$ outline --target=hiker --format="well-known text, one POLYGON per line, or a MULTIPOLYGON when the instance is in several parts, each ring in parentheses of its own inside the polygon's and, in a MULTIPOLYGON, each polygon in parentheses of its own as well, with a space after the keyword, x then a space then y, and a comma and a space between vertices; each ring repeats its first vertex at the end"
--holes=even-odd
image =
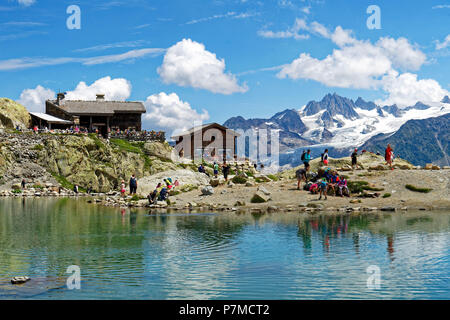
POLYGON ((393 150, 390 145, 391 144, 388 144, 386 149, 385 150, 385 159, 388 165, 390 166, 391 170, 393 170, 392 162, 393 160, 393 150))
POLYGON ((341 197, 345 195, 345 196, 349 197, 350 195, 350 193, 347 184, 347 180, 344 178, 343 178, 337 183, 338 189, 338 193, 341 197))
POLYGON ((323 164, 323 165, 327 166, 328 164, 328 149, 325 149, 324 153, 321 154, 321 161, 323 164))
POLYGON ((90 194, 92 193, 92 186, 89 186, 87 190, 87 193, 90 194))
POLYGON ((149 204, 153 204, 157 198, 158 194, 162 188, 162 184, 160 183, 158 183, 154 191, 150 193, 149 194, 147 197, 149 201, 149 204))
POLYGON ((22 179, 21 183, 22 189, 25 189, 26 188, 26 184, 25 179, 22 179))
POLYGON ((313 183, 312 185, 311 183, 309 190, 311 194, 317 194, 319 191, 319 187, 318 183, 313 183))
POLYGON ((308 149, 307 152, 302 154, 302 160, 306 170, 307 169, 308 169, 310 165, 309 164, 309 163, 311 159, 310 149, 308 149))
POLYGON ((357 168, 357 148, 355 148, 353 153, 351 155, 352 166, 352 170, 356 170, 354 169, 357 168))
POLYGON ((121 190, 120 190, 122 198, 123 197, 125 197, 126 187, 125 182, 123 179, 121 182, 121 190))
POLYGON ((136 194, 137 188, 137 181, 135 175, 133 174, 130 179, 129 185, 130 189, 130 193, 131 195, 136 194))
POLYGON ((213 169, 214 171, 214 177, 217 178, 219 169, 219 165, 215 162, 214 163, 213 169))
POLYGON ((79 189, 78 185, 75 184, 73 188, 73 190, 77 195, 79 191, 79 189))
POLYGON ((168 197, 168 193, 167 188, 163 187, 159 193, 158 201, 165 201, 168 197))
POLYGON ((209 175, 206 171, 203 165, 204 164, 200 164, 200 166, 198 168, 198 172, 203 173, 209 177, 209 175))
POLYGON ((337 187, 338 183, 340 180, 340 179, 336 171, 334 171, 331 175, 331 177, 329 181, 327 189, 327 194, 330 189, 331 189, 334 195, 336 195, 336 191, 335 187, 337 187))
POLYGON ((325 197, 325 200, 327 200, 327 186, 328 184, 326 179, 322 177, 318 184, 319 186, 319 192, 320 196, 318 200, 321 200, 322 196, 322 193, 325 197))
POLYGON ((301 181, 305 181, 306 184, 307 178, 307 172, 309 169, 309 164, 307 168, 306 166, 306 169, 301 169, 303 168, 298 169, 295 174, 296 174, 297 182, 297 190, 300 190, 300 185, 301 181))
POLYGON ((257 170, 257 163, 253 163, 255 164, 253 165, 255 170, 257 170))
MULTIPOLYGON (((226 181, 228 181, 228 176, 230 169, 230 167, 225 161, 223 165, 222 164, 222 169, 225 180, 226 181)), ((255 165, 256 167, 256 164, 255 165)))

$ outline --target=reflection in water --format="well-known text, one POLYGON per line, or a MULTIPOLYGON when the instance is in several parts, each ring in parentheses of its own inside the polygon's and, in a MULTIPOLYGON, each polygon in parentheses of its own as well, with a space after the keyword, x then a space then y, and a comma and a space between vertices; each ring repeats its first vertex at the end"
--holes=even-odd
POLYGON ((256 299, 411 298, 450 299, 449 272, 450 213, 410 212, 404 214, 311 216, 299 214, 149 214, 143 210, 106 208, 68 199, 0 199, 0 298, 75 299, 105 298, 148 299, 241 299, 252 298, 256 299), (66 270, 69 265, 80 265, 83 289, 70 291, 65 288, 66 270), (370 264, 381 268, 382 289, 373 291, 366 288, 366 269, 370 264), (30 276, 34 281, 21 287, 9 285, 9 278, 20 275, 30 276))

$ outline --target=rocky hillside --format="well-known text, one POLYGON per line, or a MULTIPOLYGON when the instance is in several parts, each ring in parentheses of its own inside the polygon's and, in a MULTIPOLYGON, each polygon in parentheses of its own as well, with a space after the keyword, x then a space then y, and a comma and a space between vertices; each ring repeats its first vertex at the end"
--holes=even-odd
POLYGON ((23 129, 28 128, 31 123, 31 118, 26 108, 20 104, 10 99, 6 98, 0 98, 0 129, 12 129, 18 126, 23 129))
POLYGON ((361 147, 374 152, 378 151, 383 154, 388 142, 393 147, 395 155, 411 162, 417 165, 424 165, 427 163, 432 163, 446 166, 450 165, 450 113, 443 115, 443 116, 420 120, 410 120, 400 127, 398 131, 393 134, 380 134, 370 139, 361 147))
POLYGON ((0 188, 9 189, 11 184, 18 183, 24 178, 29 182, 38 181, 44 182, 54 180, 69 189, 74 183, 85 189, 91 186, 94 191, 105 192, 117 187, 122 179, 127 181, 133 172, 138 178, 169 170, 175 170, 183 167, 174 163, 171 159, 172 148, 165 144, 157 142, 137 143, 131 143, 127 141, 111 139, 109 142, 98 138, 94 135, 85 136, 41 134, 0 134, 0 188))

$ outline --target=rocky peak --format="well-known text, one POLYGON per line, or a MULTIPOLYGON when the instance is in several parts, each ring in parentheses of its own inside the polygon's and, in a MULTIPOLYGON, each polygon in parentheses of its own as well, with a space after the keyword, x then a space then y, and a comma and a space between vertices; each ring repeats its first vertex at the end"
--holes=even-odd
POLYGON ((332 117, 338 115, 342 115, 348 119, 354 119, 359 118, 358 113, 354 110, 356 107, 355 103, 350 99, 340 96, 335 93, 333 94, 328 94, 319 102, 314 101, 310 101, 307 105, 304 111, 305 115, 308 116, 313 115, 317 113, 322 110, 327 110, 332 117))
POLYGON ((360 97, 357 97, 359 98, 355 101, 355 105, 360 108, 363 109, 368 110, 372 110, 376 108, 377 108, 377 106, 374 102, 368 101, 366 101, 360 97))

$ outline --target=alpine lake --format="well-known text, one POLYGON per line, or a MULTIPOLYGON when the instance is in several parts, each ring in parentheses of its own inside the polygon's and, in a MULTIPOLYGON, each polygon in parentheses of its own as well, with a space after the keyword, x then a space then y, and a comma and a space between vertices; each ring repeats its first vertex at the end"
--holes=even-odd
POLYGON ((150 213, 143 209, 126 209, 106 207, 86 203, 84 199, 28 198, 2 198, 0 202, 0 299, 450 299, 450 211, 414 211, 386 213, 334 214, 279 213, 252 214, 248 213, 150 213), (17 276, 28 276, 31 280, 23 284, 11 285, 11 279, 17 276))

